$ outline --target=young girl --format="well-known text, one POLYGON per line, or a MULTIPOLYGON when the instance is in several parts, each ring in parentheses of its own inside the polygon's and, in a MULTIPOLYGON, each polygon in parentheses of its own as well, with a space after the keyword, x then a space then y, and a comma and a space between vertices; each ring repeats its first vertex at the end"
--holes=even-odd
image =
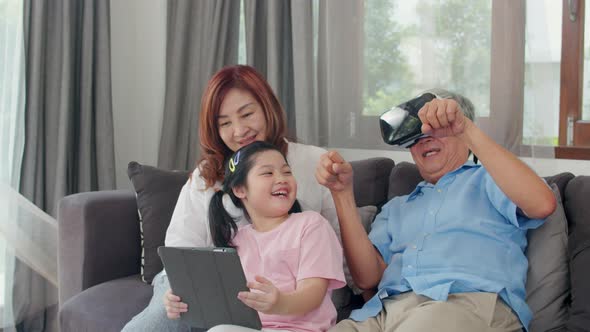
MULTIPOLYGON (((285 157, 279 149, 269 143, 258 141, 239 149, 227 163, 222 189, 216 193, 211 200, 209 210, 210 227, 215 247, 236 247, 251 291, 236 294, 242 302, 258 311, 264 329, 299 331, 325 331, 336 322, 336 310, 331 300, 331 290, 345 286, 345 281, 342 266, 342 250, 336 234, 326 219, 314 211, 302 212, 296 199, 297 184, 285 157), (238 227, 234 218, 224 207, 223 199, 231 199, 235 206, 243 209, 250 223, 238 227)), ((246 331, 251 329, 236 326, 220 325, 209 331, 246 331)))

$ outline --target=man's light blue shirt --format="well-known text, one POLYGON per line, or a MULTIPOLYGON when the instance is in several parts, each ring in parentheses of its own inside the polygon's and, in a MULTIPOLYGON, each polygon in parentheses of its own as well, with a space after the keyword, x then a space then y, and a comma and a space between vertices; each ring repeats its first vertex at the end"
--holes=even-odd
POLYGON ((539 227, 545 220, 529 219, 517 213, 517 207, 498 187, 484 167, 468 162, 460 168, 443 176, 435 185, 422 181, 410 195, 397 197, 385 204, 373 224, 369 237, 388 265, 378 286, 378 293, 360 309, 353 311, 350 317, 355 320, 362 321, 377 315, 382 309, 381 299, 410 290, 438 301, 445 301, 450 293, 483 292, 497 293, 516 313, 524 327, 528 327, 532 314, 525 301, 525 286, 528 262, 524 252, 527 245, 526 230, 539 227))

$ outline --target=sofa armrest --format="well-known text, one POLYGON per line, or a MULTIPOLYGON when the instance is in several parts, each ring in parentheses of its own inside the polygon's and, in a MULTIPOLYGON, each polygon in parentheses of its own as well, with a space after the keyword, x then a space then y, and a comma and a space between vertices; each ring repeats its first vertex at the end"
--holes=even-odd
POLYGON ((58 261, 59 301, 60 305, 73 296, 88 288, 106 281, 139 273, 141 256, 140 231, 135 194, 131 191, 117 190, 119 191, 101 191, 81 193, 67 196, 60 201, 58 212, 58 261))

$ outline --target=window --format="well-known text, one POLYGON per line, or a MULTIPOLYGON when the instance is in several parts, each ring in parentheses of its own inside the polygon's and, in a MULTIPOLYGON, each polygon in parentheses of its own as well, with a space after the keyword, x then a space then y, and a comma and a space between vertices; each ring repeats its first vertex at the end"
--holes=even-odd
POLYGON ((489 112, 491 21, 491 0, 371 0, 365 1, 364 32, 365 41, 364 52, 364 100, 363 115, 375 116, 429 88, 439 87, 451 90, 469 96, 475 106, 479 116, 487 116, 489 112))
POLYGON ((556 158, 590 159, 590 127, 588 123, 590 116, 590 89, 588 61, 590 57, 588 38, 582 44, 582 29, 585 29, 588 35, 589 25, 584 23, 584 0, 561 1, 547 0, 528 0, 526 8, 525 82, 523 144, 530 145, 555 147, 556 158), (586 64, 582 72, 580 65, 586 64), (583 90, 585 92, 583 100, 581 94, 583 90))
MULTIPOLYGON (((362 115, 372 117, 430 87, 443 87, 468 96, 475 104, 478 118, 489 122, 491 81, 490 75, 493 31, 507 32, 491 24, 503 23, 519 28, 518 22, 505 22, 520 20, 523 16, 502 14, 517 8, 519 3, 504 2, 492 5, 492 1, 446 0, 371 0, 365 1, 364 32, 364 105, 362 115), (493 13, 500 15, 496 20, 491 19, 493 13)), ((496 48, 504 51, 519 46, 507 44, 513 42, 524 43, 524 100, 513 100, 508 109, 523 112, 522 141, 514 143, 526 146, 546 146, 559 158, 590 159, 590 36, 583 41, 583 31, 590 35, 590 23, 583 21, 588 11, 583 0, 527 0, 522 10, 527 12, 523 39, 500 36, 494 40, 505 44, 496 48)), ((511 72, 508 76, 497 75, 501 81, 510 79, 511 72)), ((522 78, 515 77, 515 82, 522 78)))
POLYGON ((527 145, 543 145, 558 146, 559 114, 560 79, 561 49, 562 3, 554 0, 528 0, 526 4, 525 59, 523 143, 527 145))

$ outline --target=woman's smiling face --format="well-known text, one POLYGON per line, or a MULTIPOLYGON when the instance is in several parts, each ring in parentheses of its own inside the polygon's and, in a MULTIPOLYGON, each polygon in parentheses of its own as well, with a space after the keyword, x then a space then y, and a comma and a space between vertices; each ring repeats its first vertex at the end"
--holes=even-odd
POLYGON ((217 122, 220 137, 228 148, 234 152, 243 146, 255 141, 266 141, 266 120, 261 106, 249 92, 236 88, 232 88, 226 95, 221 105, 217 122))

